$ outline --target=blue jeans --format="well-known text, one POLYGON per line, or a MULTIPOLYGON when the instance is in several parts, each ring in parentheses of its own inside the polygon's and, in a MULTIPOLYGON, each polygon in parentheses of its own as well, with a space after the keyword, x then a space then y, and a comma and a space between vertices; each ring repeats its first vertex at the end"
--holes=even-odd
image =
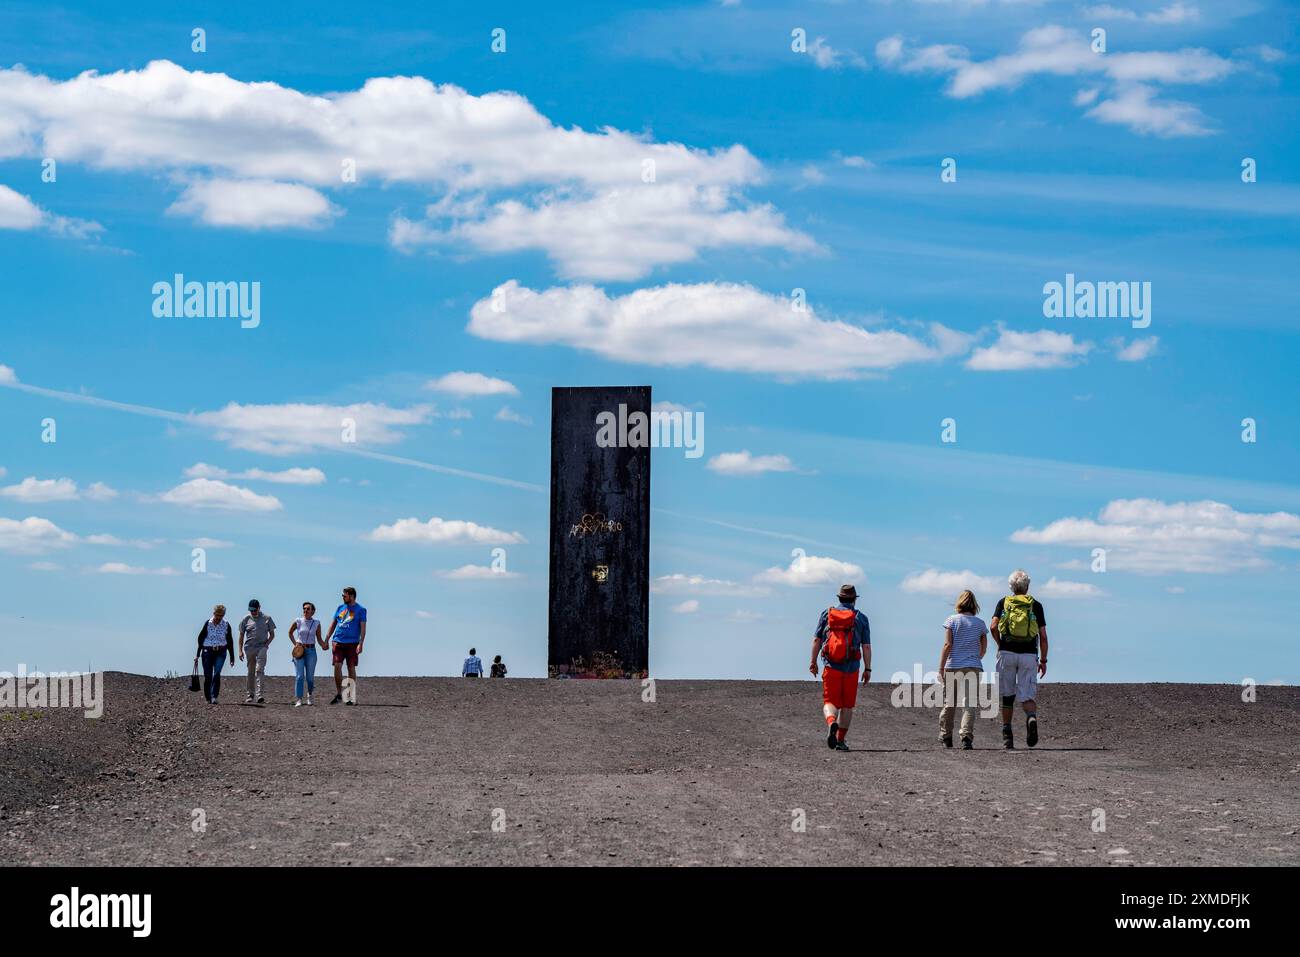
POLYGON ((203 689, 206 700, 213 701, 217 699, 220 689, 221 671, 226 661, 227 653, 226 645, 216 647, 204 647, 202 653, 202 662, 204 674, 204 682, 203 689))
POLYGON ((292 658, 295 671, 295 698, 303 698, 305 681, 307 694, 314 694, 314 676, 317 660, 317 651, 315 643, 304 645, 305 653, 301 658, 292 658))

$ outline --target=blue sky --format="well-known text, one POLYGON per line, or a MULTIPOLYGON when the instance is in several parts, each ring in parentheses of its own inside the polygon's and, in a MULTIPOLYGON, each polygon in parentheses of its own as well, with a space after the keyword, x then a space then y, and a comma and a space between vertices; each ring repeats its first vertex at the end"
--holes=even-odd
POLYGON ((960 587, 973 587, 989 613, 1011 569, 1027 567, 1047 608, 1055 680, 1300 681, 1287 624, 1300 563, 1296 363, 1297 55, 1294 8, 1274 4, 881 2, 786 5, 742 3, 617 4, 421 6, 136 4, 130 16, 104 8, 10 3, 0 14, 0 430, 0 569, 9 585, 2 667, 184 670, 192 637, 214 601, 239 610, 254 596, 286 628, 305 597, 328 609, 348 583, 371 610, 367 673, 454 674, 468 645, 504 655, 514 675, 545 674, 549 388, 555 385, 651 384, 655 400, 704 415, 704 455, 654 451, 651 659, 655 676, 794 678, 805 674, 811 626, 842 580, 856 580, 873 623, 877 677, 936 664, 942 624, 960 587), (181 273, 189 280, 259 283, 261 320, 154 316, 152 287, 181 273), (1045 317, 1045 283, 1079 281, 1151 283, 1151 320, 1045 317), (507 575, 489 573, 493 548, 505 548, 507 575), (206 547, 206 573, 191 571, 193 543, 206 547), (341 443, 341 419, 357 422, 357 442, 341 443))

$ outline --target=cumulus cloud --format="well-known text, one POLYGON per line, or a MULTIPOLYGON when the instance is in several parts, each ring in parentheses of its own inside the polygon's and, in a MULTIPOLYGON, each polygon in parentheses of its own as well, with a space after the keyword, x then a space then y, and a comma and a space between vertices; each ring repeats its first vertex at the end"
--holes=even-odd
POLYGON ((1015 52, 976 61, 964 47, 948 44, 909 48, 900 36, 889 37, 877 45, 877 58, 886 66, 904 73, 948 75, 947 95, 960 100, 996 90, 1011 90, 1034 78, 1047 75, 1083 78, 1108 84, 1113 94, 1086 112, 1099 121, 1123 124, 1136 132, 1167 136, 1199 135, 1208 132, 1197 108, 1189 104, 1155 100, 1154 85, 1206 85, 1223 79, 1235 69, 1234 62, 1202 48, 1185 48, 1174 51, 1134 51, 1094 53, 1087 38, 1077 31, 1051 24, 1024 33, 1015 52))
POLYGON ((767 589, 733 581, 679 573, 655 577, 650 585, 652 593, 675 594, 726 595, 750 595, 767 594, 767 589))
POLYGON ((605 126, 596 131, 557 126, 517 92, 472 94, 459 87, 410 76, 369 78, 358 90, 312 94, 273 82, 249 82, 156 60, 141 69, 102 74, 92 70, 62 81, 14 67, 0 73, 0 158, 52 156, 109 171, 167 172, 188 185, 173 209, 216 225, 258 228, 325 224, 335 212, 320 189, 342 189, 346 161, 357 174, 348 189, 406 184, 436 195, 421 219, 394 218, 389 237, 398 248, 445 243, 487 251, 542 250, 566 276, 597 279, 632 279, 654 266, 692 259, 701 249, 724 246, 808 249, 812 240, 787 226, 777 211, 749 200, 746 190, 763 180, 762 166, 743 146, 703 150, 605 126))
POLYGON ((1090 343, 1075 341, 1072 335, 1048 330, 1027 333, 1003 330, 993 345, 975 350, 965 364, 967 368, 978 371, 1014 371, 1065 368, 1075 365, 1087 355, 1092 347, 1090 343))
POLYGON ((444 375, 427 383, 425 387, 430 390, 446 393, 461 398, 503 395, 515 396, 519 394, 518 388, 507 380, 492 377, 476 372, 455 371, 444 375))
POLYGON ((1175 2, 1159 9, 1140 13, 1134 10, 1106 4, 1085 8, 1081 11, 1085 17, 1097 20, 1109 20, 1140 21, 1153 24, 1170 25, 1180 24, 1199 20, 1200 12, 1196 6, 1175 2))
POLYGON ((1118 339, 1113 341, 1117 359, 1126 362, 1138 362, 1143 361, 1155 353, 1159 342, 1158 337, 1153 336, 1129 341, 1118 339))
MULTIPOLYGON (((997 598, 1006 595, 1009 587, 1005 576, 981 576, 969 570, 951 571, 930 568, 923 571, 909 575, 900 583, 900 589, 905 592, 938 596, 953 600, 964 590, 970 589, 985 606, 984 613, 990 614, 997 598)), ((1037 598, 1063 599, 1100 597, 1104 592, 1093 584, 1061 580, 1053 577, 1041 586, 1030 589, 1037 598)))
POLYGON ((768 472, 788 472, 796 470, 793 464, 787 456, 779 454, 753 456, 747 449, 739 452, 722 453, 711 458, 705 466, 710 470, 727 476, 753 476, 768 472))
POLYGON ((526 543, 526 539, 519 532, 509 532, 463 520, 445 520, 439 517, 433 517, 424 522, 413 517, 400 520, 390 525, 380 525, 369 533, 369 540, 377 542, 407 542, 436 545, 502 545, 526 543))
POLYGON ((848 66, 864 69, 868 64, 864 57, 852 50, 837 49, 827 42, 825 38, 817 35, 812 42, 807 45, 807 54, 814 62, 819 69, 838 69, 848 66))
MULTIPOLYGON (((45 231, 58 236, 78 239, 90 237, 102 231, 102 227, 97 223, 55 215, 41 208, 29 198, 0 183, 0 229, 19 231, 45 231)), ((0 117, 0 139, 4 136, 3 119, 0 117)), ((0 159, 4 155, 0 148, 0 159)))
POLYGON ((863 578, 863 569, 857 565, 822 556, 807 555, 794 558, 788 567, 771 567, 755 576, 754 581, 760 583, 799 587, 817 585, 839 585, 846 582, 860 582, 863 578))
POLYGON ((0 551, 23 554, 36 553, 71 546, 78 540, 76 535, 63 529, 46 519, 33 516, 22 520, 17 520, 0 517, 0 551))
POLYGON ((303 185, 262 180, 211 179, 192 183, 168 209, 170 214, 191 216, 208 225, 249 229, 300 228, 321 229, 341 212, 315 189, 303 185))
POLYGON ((159 496, 159 501, 191 508, 206 508, 236 511, 265 512, 278 510, 283 507, 281 502, 273 496, 259 494, 247 489, 218 480, 203 478, 195 478, 173 488, 159 496))
POLYGON ((1040 528, 1024 527, 1010 537, 1015 543, 1088 549, 1105 548, 1107 568, 1147 574, 1186 573, 1222 573, 1267 566, 1269 550, 1300 550, 1300 516, 1288 512, 1242 513, 1225 504, 1209 500, 1169 503, 1153 499, 1111 500, 1095 518, 1066 517, 1040 528))
POLYGON ((184 473, 188 478, 237 479, 268 482, 275 484, 300 485, 318 485, 326 482, 326 477, 322 470, 313 467, 307 468, 297 467, 276 471, 267 471, 256 468, 233 473, 223 468, 200 462, 186 469, 184 473))
POLYGON ((495 569, 490 566, 468 564, 452 570, 435 572, 436 577, 452 580, 472 580, 476 581, 489 580, 509 580, 519 577, 519 573, 495 569))
POLYGON ((24 502, 75 501, 79 496, 77 484, 69 478, 49 479, 39 479, 29 476, 17 484, 0 489, 0 496, 24 502))
POLYGON ((0 365, 0 385, 16 385, 19 381, 16 374, 12 368, 5 365, 0 365))
POLYGON ((149 568, 134 566, 119 562, 104 563, 93 569, 96 573, 105 574, 164 576, 176 576, 181 574, 178 570, 169 567, 149 568))
POLYGON ((494 416, 494 420, 508 422, 528 426, 532 425, 532 419, 515 411, 507 406, 503 406, 494 416))
POLYGON ((218 410, 196 413, 190 417, 195 423, 214 430, 218 438, 237 448, 274 455, 298 454, 320 448, 340 448, 348 423, 353 424, 356 444, 360 446, 394 444, 404 437, 399 427, 423 424, 434 416, 432 407, 423 405, 400 409, 374 403, 364 403, 341 406, 297 403, 270 405, 243 405, 233 402, 218 410))
POLYGON ((672 611, 679 614, 691 614, 697 612, 700 606, 699 600, 689 599, 671 607, 672 611))
POLYGON ((934 361, 966 349, 968 339, 935 323, 929 327, 931 342, 896 330, 870 330, 838 320, 820 318, 810 305, 799 311, 790 300, 744 285, 726 283, 670 284, 613 296, 594 286, 559 287, 537 292, 511 280, 472 307, 468 331, 481 338, 502 342, 567 345, 622 362, 677 367, 697 365, 719 370, 764 373, 794 378, 851 378, 913 362, 934 361))

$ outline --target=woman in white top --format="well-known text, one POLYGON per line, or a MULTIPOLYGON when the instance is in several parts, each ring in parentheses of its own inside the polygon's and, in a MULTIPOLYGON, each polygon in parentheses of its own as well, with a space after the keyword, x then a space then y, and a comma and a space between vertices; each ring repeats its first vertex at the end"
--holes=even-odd
POLYGON ((202 625, 197 636, 196 665, 201 657, 204 676, 203 687, 205 699, 209 704, 215 705, 219 694, 222 668, 228 655, 232 667, 234 662, 233 632, 229 622, 225 620, 226 609, 224 605, 218 604, 213 607, 212 618, 202 625))
POLYGON ((302 616, 293 622, 289 631, 295 674, 295 699, 294 706, 298 707, 304 704, 304 683, 306 692, 305 704, 313 705, 314 677, 317 659, 317 643, 323 650, 329 647, 323 640, 319 621, 314 618, 315 606, 310 602, 304 602, 302 616))
POLYGON ((944 686, 944 703, 940 717, 940 741, 946 747, 951 748, 955 704, 963 709, 960 733, 963 749, 973 749, 973 736, 979 677, 982 670, 982 659, 987 650, 988 629, 984 621, 978 617, 979 605, 971 590, 961 592, 955 605, 956 614, 950 615, 944 622, 944 640, 939 663, 939 680, 944 686))

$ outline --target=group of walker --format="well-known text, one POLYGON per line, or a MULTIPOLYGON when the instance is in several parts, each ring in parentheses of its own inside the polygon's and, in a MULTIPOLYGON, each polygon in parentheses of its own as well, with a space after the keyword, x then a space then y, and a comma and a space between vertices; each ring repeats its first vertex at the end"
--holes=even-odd
MULTIPOLYGON (((1036 747, 1039 737, 1036 701, 1037 680, 1047 672, 1048 644, 1044 606, 1029 594, 1030 577, 1019 568, 1007 578, 1011 594, 998 600, 988 627, 978 616, 980 605, 970 590, 963 591, 955 603, 955 613, 946 619, 938 673, 945 690, 938 737, 944 747, 953 748, 953 720, 956 707, 963 709, 959 735, 964 750, 973 749, 977 686, 990 633, 998 646, 997 665, 1003 748, 1015 749, 1011 720, 1018 700, 1026 717, 1026 745, 1036 747)), ((855 607, 858 596, 854 585, 846 584, 838 591, 838 604, 822 612, 813 638, 809 671, 818 675, 818 656, 822 657, 823 715, 828 729, 826 746, 837 751, 850 751, 845 741, 856 704, 859 672, 862 685, 870 681, 872 660, 868 617, 855 607)))
MULTIPOLYGON (((345 699, 342 669, 346 663, 351 687, 355 688, 357 664, 366 638, 366 609, 358 603, 356 589, 348 585, 342 592, 342 602, 335 611, 328 633, 322 635, 320 622, 315 618, 316 608, 310 600, 302 603, 302 615, 291 624, 289 631, 295 675, 294 706, 313 705, 314 683, 318 647, 323 651, 332 650, 336 693, 330 704, 355 704, 354 696, 345 699)), ((248 602, 248 613, 238 625, 238 657, 248 663, 246 704, 264 705, 263 686, 268 650, 277 630, 274 619, 262 612, 259 600, 253 599, 248 602)), ((216 705, 220 690, 222 669, 228 659, 233 668, 236 653, 235 630, 227 620, 225 606, 218 604, 213 609, 212 617, 200 628, 195 663, 196 672, 201 661, 203 672, 203 690, 206 702, 216 705)))

